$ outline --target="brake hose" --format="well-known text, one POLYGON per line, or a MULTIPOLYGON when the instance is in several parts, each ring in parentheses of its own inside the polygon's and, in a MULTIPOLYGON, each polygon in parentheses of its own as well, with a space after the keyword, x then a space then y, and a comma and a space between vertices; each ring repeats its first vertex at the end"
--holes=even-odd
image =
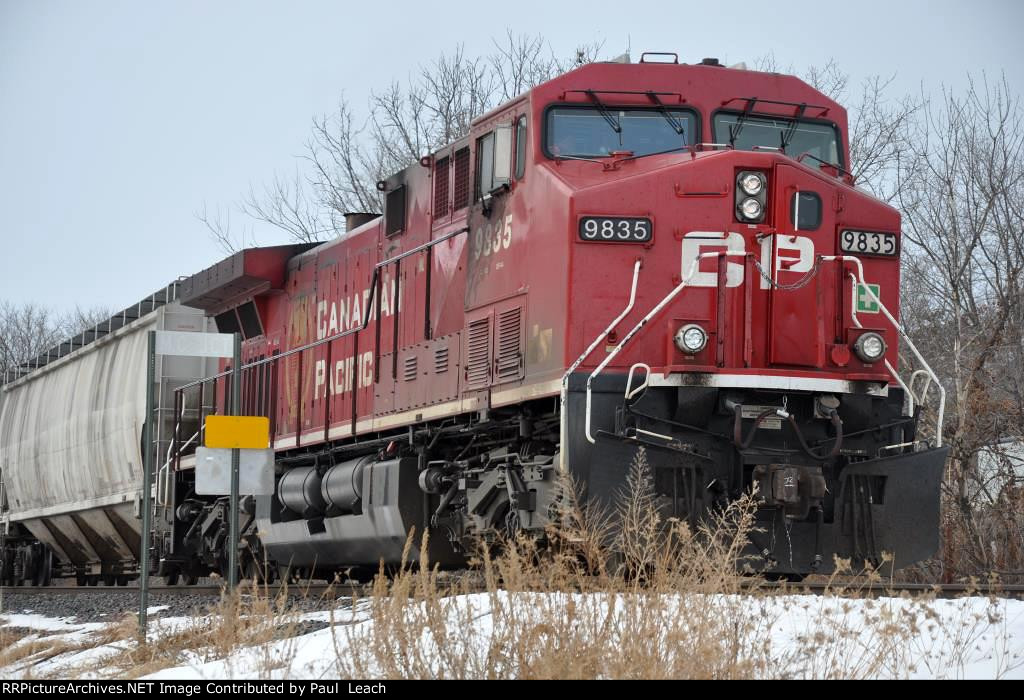
POLYGON ((738 404, 734 408, 735 421, 734 422, 734 432, 733 439, 738 449, 743 450, 748 448, 752 443, 757 431, 764 420, 776 413, 776 409, 768 409, 757 416, 753 426, 745 439, 742 438, 742 406, 738 404))
POLYGON ((788 419, 795 432, 797 437, 804 452, 813 459, 822 460, 833 458, 839 455, 843 441, 843 425, 838 413, 834 408, 829 411, 829 417, 832 424, 836 431, 836 436, 834 445, 830 453, 826 455, 820 455, 816 453, 809 447, 802 434, 794 416, 790 414, 788 419))

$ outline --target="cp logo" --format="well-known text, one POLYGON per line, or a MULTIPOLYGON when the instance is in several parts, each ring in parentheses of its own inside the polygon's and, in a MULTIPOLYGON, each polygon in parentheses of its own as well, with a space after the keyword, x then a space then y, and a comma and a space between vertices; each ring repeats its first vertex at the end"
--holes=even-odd
MULTIPOLYGON (((804 273, 811 270, 814 262, 814 242, 808 237, 779 234, 765 237, 761 242, 761 265, 764 270, 771 272, 773 279, 778 279, 779 270, 795 273, 804 273)), ((684 236, 682 248, 682 274, 684 279, 700 255, 724 250, 741 253, 746 252, 746 241, 741 234, 733 232, 709 232, 693 231, 684 236)), ((734 257, 726 257, 726 287, 735 287, 744 282, 745 267, 741 259, 734 257)), ((718 283, 717 272, 701 270, 699 265, 689 282, 690 286, 715 287, 718 283)), ((761 289, 768 289, 769 283, 759 275, 761 289)))

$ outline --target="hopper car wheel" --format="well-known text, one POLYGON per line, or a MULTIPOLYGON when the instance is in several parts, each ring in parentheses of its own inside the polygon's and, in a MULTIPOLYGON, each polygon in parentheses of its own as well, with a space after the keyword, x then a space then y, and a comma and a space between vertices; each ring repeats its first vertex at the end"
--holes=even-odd
POLYGON ((191 586, 196 585, 198 581, 198 575, 194 574, 183 574, 183 581, 184 585, 191 586))
POLYGON ((127 575, 120 575, 116 577, 116 585, 120 587, 124 587, 128 585, 129 579, 127 575))
POLYGON ((43 553, 39 559, 34 573, 33 584, 37 586, 49 586, 52 580, 52 566, 53 560, 52 553, 48 548, 43 550, 43 553))
POLYGON ((83 573, 77 573, 75 578, 77 586, 82 587, 87 585, 87 576, 83 573))
POLYGON ((89 575, 87 578, 87 586, 97 586, 100 578, 99 575, 89 575))
POLYGON ((103 574, 102 576, 103 586, 114 586, 116 581, 116 576, 113 574, 103 574))
POLYGON ((179 572, 175 571, 164 575, 164 581, 166 586, 172 586, 177 585, 179 578, 179 572))

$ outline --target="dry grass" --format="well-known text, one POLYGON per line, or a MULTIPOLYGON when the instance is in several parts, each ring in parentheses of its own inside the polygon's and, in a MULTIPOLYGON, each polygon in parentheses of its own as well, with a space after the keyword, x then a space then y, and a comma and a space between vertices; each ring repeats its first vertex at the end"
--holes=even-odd
MULTIPOLYGON (((368 622, 335 630, 335 672, 342 677, 422 678, 838 678, 903 677, 923 671, 915 664, 919 658, 934 660, 933 674, 967 666, 967 658, 984 634, 998 634, 1002 620, 996 600, 983 616, 940 614, 932 597, 865 602, 867 616, 851 615, 852 603, 839 597, 798 598, 758 589, 758 579, 743 575, 742 553, 754 523, 755 497, 744 498, 696 529, 663 517, 643 457, 632 465, 615 537, 610 537, 607 517, 586 522, 569 502, 563 530, 550 536, 558 544, 542 550, 526 537, 478 553, 483 595, 468 581, 448 583, 424 560, 390 578, 378 577, 367 601, 368 622), (781 623, 793 628, 788 642, 781 646, 771 631, 781 623)), ((1023 662, 1010 652, 998 667, 1005 673, 1023 662)), ((877 581, 876 572, 865 572, 852 580, 877 581)), ((856 595, 856 585, 846 584, 842 595, 856 595)), ((851 579, 847 564, 836 578, 851 579)))
MULTIPOLYGON (((67 678, 85 671, 111 677, 136 677, 169 667, 217 662, 206 671, 217 676, 282 677, 301 675, 380 678, 852 678, 963 675, 983 647, 992 649, 991 672, 998 677, 1022 666, 1020 642, 1014 642, 999 601, 938 601, 931 596, 851 602, 862 582, 881 580, 876 572, 852 573, 843 569, 833 579, 837 596, 809 597, 760 588, 756 577, 742 575, 742 553, 754 524, 755 497, 743 499, 698 528, 665 517, 650 485, 649 467, 642 458, 631 466, 623 508, 609 517, 583 516, 567 487, 561 528, 548 534, 545 546, 525 537, 480 548, 471 573, 451 576, 430 566, 423 541, 419 562, 385 577, 383 568, 365 599, 355 600, 325 594, 320 609, 330 609, 332 628, 313 647, 317 657, 300 656, 302 613, 291 605, 288 591, 274 594, 251 583, 207 612, 176 625, 156 622, 147 644, 139 645, 133 616, 93 637, 89 644, 109 649, 102 669, 62 667, 58 674, 67 678)), ((20 665, 22 674, 32 674, 39 660, 75 654, 85 645, 62 647, 19 631, 0 628, 4 650, 0 666, 20 665)))

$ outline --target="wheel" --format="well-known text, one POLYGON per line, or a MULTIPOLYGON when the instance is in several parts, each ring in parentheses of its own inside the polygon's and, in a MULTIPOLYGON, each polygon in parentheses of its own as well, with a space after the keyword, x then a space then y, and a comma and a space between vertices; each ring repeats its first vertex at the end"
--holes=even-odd
POLYGON ((53 558, 52 551, 46 548, 42 556, 38 570, 37 581, 37 585, 45 587, 51 585, 52 580, 53 558))
POLYGON ((179 578, 179 573, 176 569, 175 571, 165 574, 163 578, 166 586, 173 586, 177 585, 179 578))
POLYGON ((102 579, 104 586, 111 587, 115 585, 116 577, 114 574, 103 574, 102 579))
POLYGON ((87 578, 87 585, 91 587, 93 586, 97 586, 99 582, 100 576, 98 575, 89 575, 87 578))
POLYGON ((183 581, 184 585, 188 586, 192 586, 197 584, 199 576, 195 574, 183 574, 183 581))
POLYGON ((87 586, 87 576, 83 573, 77 571, 75 578, 77 586, 82 587, 87 586))
POLYGON ((116 577, 116 585, 120 587, 124 587, 128 585, 129 579, 127 575, 120 575, 116 577))

